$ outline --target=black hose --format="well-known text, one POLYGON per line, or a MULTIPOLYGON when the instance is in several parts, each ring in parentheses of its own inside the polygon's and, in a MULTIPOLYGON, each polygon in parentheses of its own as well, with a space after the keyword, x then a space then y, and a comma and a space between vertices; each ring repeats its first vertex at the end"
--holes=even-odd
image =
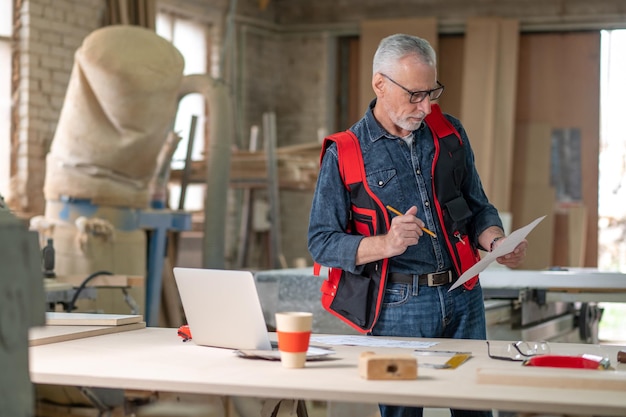
POLYGON ((67 312, 72 312, 79 295, 86 286, 88 282, 97 277, 101 275, 113 275, 113 273, 108 271, 99 271, 89 275, 87 278, 85 278, 75 292, 70 302, 67 307, 67 312))

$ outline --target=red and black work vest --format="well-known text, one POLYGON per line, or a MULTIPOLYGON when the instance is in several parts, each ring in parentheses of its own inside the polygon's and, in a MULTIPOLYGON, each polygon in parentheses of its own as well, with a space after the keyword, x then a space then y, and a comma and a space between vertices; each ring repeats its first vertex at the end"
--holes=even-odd
MULTIPOLYGON (((480 259, 477 249, 470 241, 468 234, 472 214, 462 194, 461 185, 465 176, 465 152, 461 136, 442 113, 438 105, 433 104, 425 122, 432 132, 435 149, 432 177, 432 185, 436 210, 440 223, 445 230, 444 241, 452 260, 455 271, 458 277, 480 259)), ((360 332, 367 333, 371 331, 378 318, 383 299, 389 259, 382 259, 365 265, 361 274, 354 274, 338 268, 330 268, 328 275, 321 288, 321 303, 326 310, 360 332)), ((384 205, 368 186, 359 140, 350 130, 327 136, 322 147, 320 163, 327 149, 333 142, 337 145, 339 169, 343 182, 350 195, 351 207, 349 223, 346 228, 349 233, 370 236, 387 233, 390 222, 389 215, 384 205)), ((471 291, 478 277, 474 277, 462 285, 471 291)), ((319 275, 320 265, 315 263, 314 274, 319 275)))

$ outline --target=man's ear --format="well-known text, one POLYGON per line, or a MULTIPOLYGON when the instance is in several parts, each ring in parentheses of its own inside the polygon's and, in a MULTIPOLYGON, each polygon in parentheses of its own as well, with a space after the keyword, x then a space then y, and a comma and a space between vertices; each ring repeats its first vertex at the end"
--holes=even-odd
POLYGON ((375 73, 372 78, 372 87, 376 95, 382 94, 384 91, 384 77, 379 73, 375 73))

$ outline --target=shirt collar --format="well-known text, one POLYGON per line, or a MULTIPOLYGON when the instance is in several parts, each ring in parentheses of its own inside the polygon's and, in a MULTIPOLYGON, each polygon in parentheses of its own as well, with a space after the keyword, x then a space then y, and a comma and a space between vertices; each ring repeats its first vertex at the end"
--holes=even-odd
MULTIPOLYGON (((370 142, 375 142, 383 138, 401 138, 388 132, 380 125, 376 119, 373 114, 373 109, 376 104, 376 99, 373 99, 370 103, 365 115, 365 123, 369 138, 370 142)), ((424 121, 417 130, 422 130, 425 126, 424 121)))

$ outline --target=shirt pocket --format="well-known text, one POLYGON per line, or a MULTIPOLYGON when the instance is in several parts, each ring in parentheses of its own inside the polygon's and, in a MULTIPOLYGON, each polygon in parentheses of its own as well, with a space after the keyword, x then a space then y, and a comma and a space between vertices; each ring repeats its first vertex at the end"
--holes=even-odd
POLYGON ((392 204, 402 200, 401 195, 402 197, 401 189, 397 172, 398 171, 394 168, 367 173, 367 181, 370 188, 383 203, 384 204, 392 204))

